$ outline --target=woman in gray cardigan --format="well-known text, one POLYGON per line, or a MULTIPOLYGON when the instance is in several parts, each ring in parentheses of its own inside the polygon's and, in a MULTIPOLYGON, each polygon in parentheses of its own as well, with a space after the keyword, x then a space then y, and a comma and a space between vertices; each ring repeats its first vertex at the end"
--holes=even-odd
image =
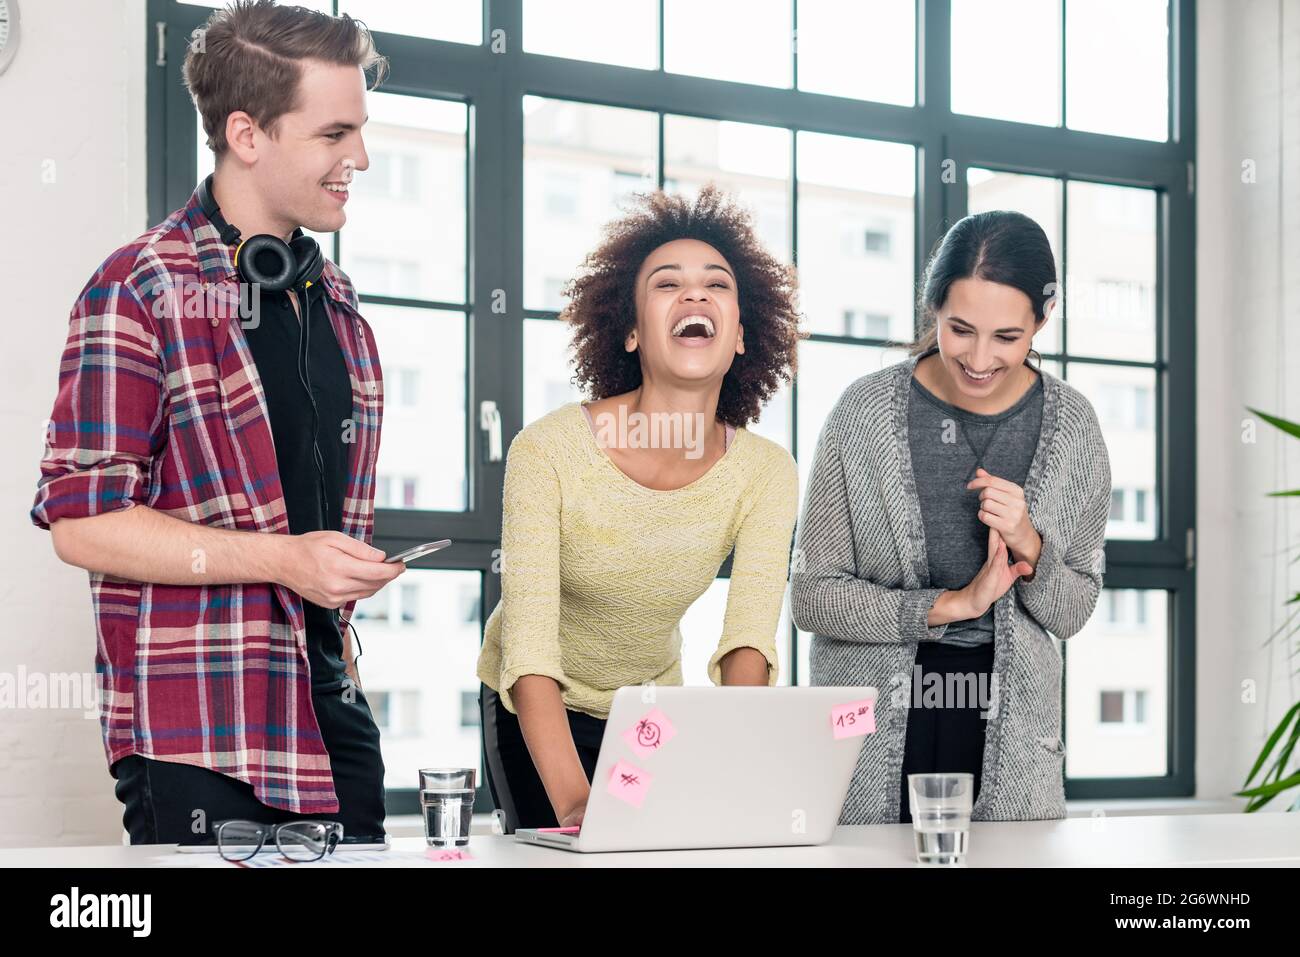
POLYGON ((920 303, 924 332, 908 360, 860 378, 848 387, 823 424, 808 483, 791 579, 791 608, 796 626, 811 633, 811 683, 877 687, 876 732, 865 737, 840 820, 845 824, 909 822, 906 774, 965 770, 975 774, 974 820, 1022 820, 1064 818, 1061 661, 1057 640, 1075 636, 1090 618, 1101 587, 1111 483, 1109 459, 1095 411, 1078 389, 1027 363, 1033 336, 1047 320, 1056 287, 1055 260, 1042 228, 1020 213, 997 211, 968 216, 950 229, 927 267, 920 303))

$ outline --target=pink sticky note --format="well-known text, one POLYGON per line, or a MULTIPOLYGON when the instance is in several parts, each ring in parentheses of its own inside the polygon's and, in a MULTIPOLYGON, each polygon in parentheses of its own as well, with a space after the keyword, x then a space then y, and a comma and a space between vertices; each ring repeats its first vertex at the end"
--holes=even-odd
POLYGON ((838 739, 875 733, 874 701, 870 699, 836 706, 831 712, 831 716, 834 738, 838 739))
POLYGON ((677 733, 671 721, 660 709, 655 708, 639 720, 636 725, 624 732, 623 737, 630 747, 643 757, 648 757, 658 751, 677 733))
POLYGON ((442 848, 428 848, 426 851, 426 857, 431 860, 440 862, 447 861, 470 860, 473 858, 467 850, 442 848))
POLYGON ((642 806, 651 783, 652 776, 623 760, 619 760, 611 772, 607 790, 616 797, 638 808, 642 806))
POLYGON ((567 827, 543 827, 537 829, 539 833, 561 833, 576 834, 580 832, 580 826, 571 826, 567 827))

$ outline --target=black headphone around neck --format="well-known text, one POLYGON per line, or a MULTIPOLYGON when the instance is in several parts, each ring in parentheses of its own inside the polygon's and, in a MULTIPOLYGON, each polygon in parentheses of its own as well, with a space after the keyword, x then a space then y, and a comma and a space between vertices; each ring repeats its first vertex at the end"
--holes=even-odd
POLYGON ((288 243, 276 236, 264 233, 242 240, 240 231, 224 219, 212 193, 212 173, 199 184, 199 197, 202 210, 219 232, 223 243, 235 247, 234 264, 240 276, 245 282, 258 284, 267 291, 276 292, 309 287, 319 281, 324 269, 324 256, 316 240, 303 234, 301 228, 295 229, 288 243))

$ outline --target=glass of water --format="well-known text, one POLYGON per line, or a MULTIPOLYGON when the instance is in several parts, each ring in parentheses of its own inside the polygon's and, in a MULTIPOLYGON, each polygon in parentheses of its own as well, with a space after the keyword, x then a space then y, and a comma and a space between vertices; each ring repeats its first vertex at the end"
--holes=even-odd
POLYGON ((950 773, 908 774, 911 812, 918 862, 923 865, 959 865, 964 863, 968 845, 974 783, 973 773, 950 773))
POLYGON ((419 770, 420 780, 419 798, 424 821, 427 845, 438 847, 460 847, 468 844, 476 791, 475 784, 476 768, 429 768, 419 770))

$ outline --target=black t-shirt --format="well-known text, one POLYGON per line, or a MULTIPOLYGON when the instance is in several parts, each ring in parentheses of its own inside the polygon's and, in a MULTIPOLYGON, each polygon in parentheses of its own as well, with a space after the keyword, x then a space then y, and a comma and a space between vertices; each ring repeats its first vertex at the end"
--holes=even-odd
MULTIPOLYGON (((245 330, 266 399, 290 533, 296 534, 325 529, 340 530, 349 469, 349 423, 353 418, 352 389, 345 361, 326 311, 320 282, 308 289, 310 323, 305 377, 300 374, 300 321, 287 293, 261 292, 260 323, 245 330), (316 406, 315 415, 303 380, 310 382, 316 406), (315 459, 319 448, 320 468, 315 459)), ((313 692, 343 688, 346 677, 342 637, 337 612, 304 600, 306 637, 313 692)))

